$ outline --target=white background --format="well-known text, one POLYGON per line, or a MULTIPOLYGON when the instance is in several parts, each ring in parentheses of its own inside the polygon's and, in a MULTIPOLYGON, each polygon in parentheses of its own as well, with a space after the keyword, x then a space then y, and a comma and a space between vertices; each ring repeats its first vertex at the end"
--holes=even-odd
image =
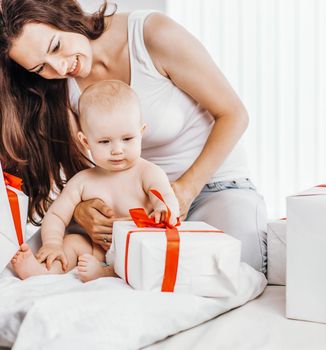
MULTIPOLYGON (((326 38, 326 1, 322 0, 161 0, 154 1, 138 0, 118 0, 118 10, 123 12, 144 8, 152 8, 165 12, 193 33, 207 48, 247 107, 250 118, 250 125, 244 137, 252 178, 265 198, 267 205, 270 219, 285 216, 285 196, 326 181, 326 38)), ((81 0, 95 6, 99 0, 91 1, 81 0)))

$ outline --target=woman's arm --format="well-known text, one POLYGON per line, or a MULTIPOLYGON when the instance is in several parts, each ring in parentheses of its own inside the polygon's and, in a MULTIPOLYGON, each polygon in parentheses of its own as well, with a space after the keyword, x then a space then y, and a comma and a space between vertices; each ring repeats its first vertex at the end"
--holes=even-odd
POLYGON ((144 36, 145 43, 155 65, 159 72, 173 81, 173 83, 188 94, 204 108, 208 110, 215 120, 215 124, 201 153, 191 166, 173 185, 180 203, 181 214, 183 219, 193 199, 198 195, 202 188, 224 161, 240 138, 248 124, 248 116, 246 110, 241 101, 202 44, 187 31, 171 19, 159 13, 155 13, 149 16, 145 23, 144 36))

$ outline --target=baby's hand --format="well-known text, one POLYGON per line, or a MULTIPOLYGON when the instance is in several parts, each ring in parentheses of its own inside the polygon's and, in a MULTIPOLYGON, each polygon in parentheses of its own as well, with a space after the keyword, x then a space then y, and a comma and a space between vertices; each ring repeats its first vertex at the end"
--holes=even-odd
MULTIPOLYGON (((148 216, 153 217, 154 217, 155 223, 167 222, 167 208, 163 205, 159 207, 158 207, 148 216)), ((175 226, 177 222, 177 218, 176 217, 172 212, 169 221, 168 219, 168 224, 175 226)))
POLYGON ((63 249, 63 245, 61 244, 44 244, 39 250, 36 255, 37 260, 41 263, 45 262, 46 266, 48 270, 50 269, 53 262, 53 261, 57 260, 61 261, 64 272, 67 268, 68 264, 66 256, 63 249))

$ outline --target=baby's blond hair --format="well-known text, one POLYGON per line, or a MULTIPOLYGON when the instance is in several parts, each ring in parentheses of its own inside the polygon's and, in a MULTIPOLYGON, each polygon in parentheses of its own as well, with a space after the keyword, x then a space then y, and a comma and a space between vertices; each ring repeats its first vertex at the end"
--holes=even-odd
POLYGON ((137 96, 130 86, 121 81, 117 80, 104 80, 91 85, 84 90, 80 97, 78 107, 79 111, 80 121, 84 120, 87 115, 92 108, 100 107, 104 107, 111 111, 119 107, 123 104, 127 104, 131 103, 136 105, 140 109, 139 101, 137 96))

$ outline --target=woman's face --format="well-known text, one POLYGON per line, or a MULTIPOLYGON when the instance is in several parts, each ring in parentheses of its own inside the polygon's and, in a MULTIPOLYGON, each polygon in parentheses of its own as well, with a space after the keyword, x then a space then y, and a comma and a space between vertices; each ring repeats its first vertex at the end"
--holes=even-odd
POLYGON ((89 39, 83 35, 77 33, 61 31, 53 26, 40 23, 29 23, 24 26, 22 34, 14 41, 9 53, 10 58, 29 71, 38 74, 46 79, 60 79, 70 77, 77 77, 84 78, 90 73, 92 65, 92 50, 89 39))

